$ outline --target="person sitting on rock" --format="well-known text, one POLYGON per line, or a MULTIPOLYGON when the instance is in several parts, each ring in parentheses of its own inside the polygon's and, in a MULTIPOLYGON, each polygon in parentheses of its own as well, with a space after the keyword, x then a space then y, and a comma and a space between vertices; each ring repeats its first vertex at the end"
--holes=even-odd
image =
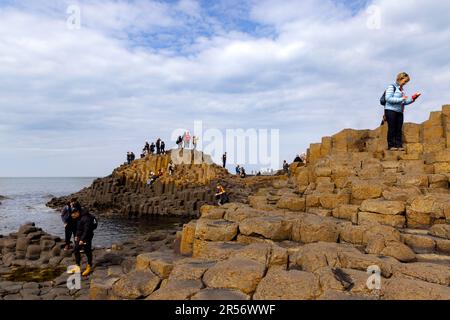
POLYGON ((217 201, 218 199, 218 205, 221 206, 224 204, 229 202, 229 199, 227 194, 224 188, 221 184, 218 184, 216 188, 216 192, 215 197, 217 201))
POLYGON ((87 258, 87 264, 86 268, 82 274, 82 276, 88 276, 92 271, 93 262, 92 247, 92 241, 94 236, 94 232, 97 223, 95 217, 90 214, 87 210, 81 210, 75 207, 73 210, 72 216, 77 222, 76 234, 75 239, 75 247, 74 251, 75 255, 76 265, 81 268, 81 253, 84 252, 87 258))
POLYGON ((152 142, 150 146, 150 154, 152 154, 152 156, 155 152, 155 147, 156 147, 154 142, 152 142))
POLYGON ((168 165, 168 171, 170 176, 173 175, 173 174, 175 170, 175 165, 171 159, 168 165))

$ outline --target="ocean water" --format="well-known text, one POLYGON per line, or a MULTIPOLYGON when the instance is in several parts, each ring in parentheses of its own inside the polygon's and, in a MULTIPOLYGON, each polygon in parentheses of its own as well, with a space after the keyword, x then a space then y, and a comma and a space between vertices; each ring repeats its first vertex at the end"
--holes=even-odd
MULTIPOLYGON (((36 226, 51 234, 63 237, 64 233, 59 211, 46 207, 46 203, 52 198, 70 194, 90 185, 95 178, 0 178, 0 195, 10 199, 0 200, 0 234, 7 235, 12 232, 16 232, 20 226, 26 222, 35 222, 36 226)), ((107 246, 125 241, 136 235, 142 235, 155 230, 167 229, 177 225, 181 225, 187 219, 162 217, 145 219, 113 218, 104 218, 100 216, 98 229, 95 231, 94 246, 107 246)))

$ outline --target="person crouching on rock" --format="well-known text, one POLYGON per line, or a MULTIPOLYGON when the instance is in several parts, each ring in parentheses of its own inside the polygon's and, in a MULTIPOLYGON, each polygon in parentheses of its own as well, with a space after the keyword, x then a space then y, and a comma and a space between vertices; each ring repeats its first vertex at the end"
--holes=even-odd
POLYGON ((95 217, 91 215, 88 211, 75 208, 72 215, 77 221, 77 225, 75 241, 75 251, 74 249, 76 264, 79 267, 81 267, 81 252, 84 252, 87 258, 87 266, 85 270, 82 274, 82 276, 88 276, 92 271, 93 260, 92 249, 92 241, 94 236, 94 232, 97 223, 95 217))
POLYGON ((218 200, 218 205, 221 206, 224 204, 229 202, 229 199, 227 194, 223 186, 219 184, 218 183, 216 190, 215 198, 218 200))

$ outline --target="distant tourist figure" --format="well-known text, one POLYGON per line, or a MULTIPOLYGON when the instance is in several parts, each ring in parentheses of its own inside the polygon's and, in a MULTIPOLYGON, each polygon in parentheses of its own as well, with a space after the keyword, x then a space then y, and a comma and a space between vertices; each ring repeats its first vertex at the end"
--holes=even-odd
POLYGON ((244 167, 241 167, 240 170, 240 176, 241 178, 245 178, 246 176, 246 172, 244 167))
POLYGON ((129 152, 127 152, 127 164, 130 165, 132 160, 131 159, 131 153, 129 152))
POLYGON ((388 124, 388 133, 387 135, 388 149, 394 151, 404 151, 402 137, 402 130, 404 119, 404 114, 405 106, 414 103, 418 97, 420 97, 421 93, 417 92, 410 97, 406 96, 403 88, 410 80, 409 74, 402 72, 397 75, 396 83, 389 85, 385 92, 380 100, 380 103, 385 106, 385 118, 388 124))
POLYGON ((143 158, 145 158, 146 154, 145 155, 145 151, 143 151, 140 156, 141 160, 143 158))
POLYGON ((165 142, 161 140, 160 148, 161 150, 161 154, 165 154, 165 142))
POLYGON ((155 153, 155 149, 156 147, 154 142, 152 142, 150 146, 150 154, 154 155, 153 154, 155 153))
POLYGON ((218 205, 221 206, 224 204, 229 202, 229 199, 227 194, 224 188, 221 184, 218 184, 216 188, 216 192, 215 197, 217 201, 218 199, 218 205))
POLYGON ((145 151, 143 152, 147 151, 145 152, 150 152, 150 146, 148 142, 146 140, 145 145, 143 150, 145 151))
POLYGON ((159 155, 161 152, 161 140, 159 137, 156 142, 156 153, 159 155))
POLYGON ((283 165, 283 172, 286 174, 288 174, 289 170, 289 165, 286 160, 284 160, 283 165))
POLYGON ((133 162, 134 161, 136 157, 134 153, 135 152, 131 152, 130 157, 131 158, 131 162, 133 162))
POLYGON ((193 136, 192 141, 193 145, 193 149, 196 150, 198 141, 198 137, 197 136, 193 136))
POLYGON ((178 149, 182 149, 183 147, 183 139, 181 135, 179 136, 178 137, 176 141, 176 143, 178 147, 178 149))
POLYGON ((241 173, 240 169, 240 165, 238 165, 235 167, 235 171, 236 175, 240 175, 240 171, 241 173))
POLYGON ((225 152, 222 157, 223 167, 224 169, 226 167, 227 153, 225 152))
POLYGON ((187 130, 184 134, 183 138, 184 144, 184 148, 189 148, 190 146, 190 142, 191 138, 189 133, 187 130))
POLYGON ((299 156, 301 155, 297 155, 294 160, 294 162, 303 163, 303 161, 301 157, 299 156))
POLYGON ((158 177, 153 171, 150 173, 150 177, 147 181, 147 185, 152 186, 155 181, 156 181, 158 177))
POLYGON ((173 174, 175 170, 175 165, 172 160, 171 160, 168 165, 168 171, 170 176, 173 175, 173 174))
POLYGON ((74 207, 72 216, 77 222, 74 253, 77 266, 81 267, 81 253, 84 252, 87 258, 87 265, 85 270, 82 274, 82 276, 88 276, 92 271, 93 262, 92 247, 92 242, 94 235, 94 231, 97 227, 97 222, 96 218, 87 211, 80 208, 74 207))

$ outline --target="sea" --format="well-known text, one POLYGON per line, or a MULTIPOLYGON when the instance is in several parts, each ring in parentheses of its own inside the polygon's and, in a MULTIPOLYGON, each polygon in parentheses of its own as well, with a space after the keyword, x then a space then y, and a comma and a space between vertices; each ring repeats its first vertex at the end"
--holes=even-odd
MULTIPOLYGON (((34 222, 36 226, 53 235, 64 237, 64 230, 59 211, 46 206, 47 202, 53 197, 65 196, 78 191, 90 185, 96 178, 0 178, 0 195, 8 199, 0 199, 0 234, 5 236, 18 230, 20 226, 27 222, 34 222)), ((145 235, 153 231, 171 229, 176 226, 180 226, 187 221, 185 218, 171 217, 131 218, 109 218, 98 216, 99 224, 94 237, 93 244, 98 247, 106 247, 126 241, 135 236, 145 235)))

